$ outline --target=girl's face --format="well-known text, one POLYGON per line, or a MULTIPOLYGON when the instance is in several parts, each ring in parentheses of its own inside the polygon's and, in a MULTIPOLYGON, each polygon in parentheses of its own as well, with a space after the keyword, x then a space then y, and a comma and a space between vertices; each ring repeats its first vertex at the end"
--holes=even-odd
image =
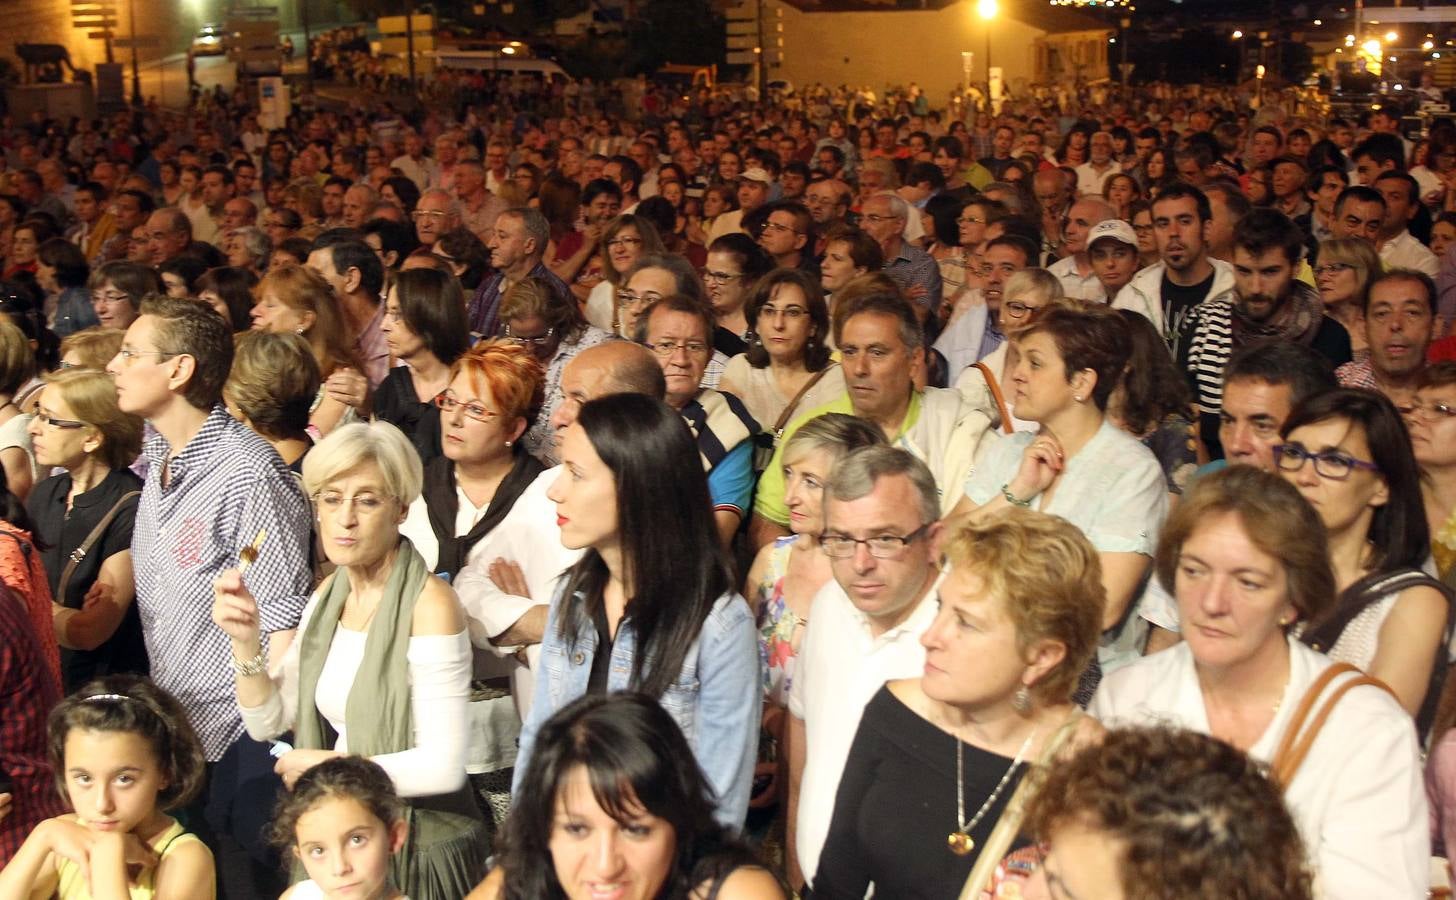
POLYGON ((789 526, 794 533, 818 535, 824 531, 823 510, 823 495, 830 471, 837 460, 834 455, 823 449, 814 449, 784 461, 785 503, 789 511, 789 526))
POLYGON ((356 898, 363 900, 394 896, 389 885, 390 857, 403 846, 407 829, 403 820, 387 825, 355 798, 335 795, 328 797, 301 815, 296 824, 294 853, 312 880, 329 900, 356 898))
POLYGON ((68 797, 78 818, 90 829, 109 832, 131 832, 148 823, 157 813, 157 794, 168 786, 168 780, 150 743, 140 735, 129 732, 94 731, 75 728, 66 735, 64 753, 65 764, 64 781, 68 797))
POLYGON ((612 818, 596 801, 586 770, 580 766, 567 776, 558 794, 549 847, 556 876, 568 900, 597 900, 606 896, 618 900, 650 900, 659 896, 672 868, 676 847, 676 833, 669 822, 653 815, 639 805, 629 808, 625 823, 612 818))
POLYGON ((313 314, 296 310, 279 299, 275 291, 269 290, 265 292, 251 311, 253 329, 278 334, 292 332, 304 334, 312 324, 313 314))
POLYGON ((1456 239, 1456 224, 1446 221, 1439 221, 1433 225, 1432 229, 1430 247, 1433 253, 1440 259, 1444 258, 1447 247, 1456 239))

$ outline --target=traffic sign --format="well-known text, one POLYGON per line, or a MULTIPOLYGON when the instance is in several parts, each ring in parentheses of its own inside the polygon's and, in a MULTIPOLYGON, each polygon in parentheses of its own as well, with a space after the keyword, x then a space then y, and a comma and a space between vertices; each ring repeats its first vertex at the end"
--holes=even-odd
POLYGON ((751 65, 757 62, 757 53, 751 51, 731 51, 727 53, 726 62, 731 65, 751 65))
POLYGON ((154 36, 139 36, 114 40, 114 47, 121 49, 127 49, 131 48, 142 49, 157 48, 160 44, 159 39, 154 36))

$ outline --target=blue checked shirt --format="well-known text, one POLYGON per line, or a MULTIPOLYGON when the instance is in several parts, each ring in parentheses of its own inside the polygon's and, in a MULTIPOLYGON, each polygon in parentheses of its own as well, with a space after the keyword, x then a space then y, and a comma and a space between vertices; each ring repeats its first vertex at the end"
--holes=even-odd
POLYGON ((169 445, 161 435, 154 435, 143 448, 149 467, 135 521, 132 549, 139 611, 154 681, 179 699, 203 743, 207 760, 215 763, 244 732, 236 699, 229 638, 212 622, 213 580, 225 569, 239 565, 239 552, 267 530, 258 558, 246 571, 244 581, 258 602, 260 632, 267 634, 296 628, 312 583, 308 552, 311 530, 308 504, 297 481, 268 443, 215 405, 198 434, 168 463, 169 445), (170 467, 170 480, 163 488, 162 472, 170 467))

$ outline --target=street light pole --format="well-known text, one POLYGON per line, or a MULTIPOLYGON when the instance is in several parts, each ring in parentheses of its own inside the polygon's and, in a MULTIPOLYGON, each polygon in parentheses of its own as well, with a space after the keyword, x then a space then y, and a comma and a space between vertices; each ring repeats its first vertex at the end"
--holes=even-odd
POLYGON ((132 100, 132 106, 137 107, 144 105, 140 83, 137 38, 135 19, 135 8, 137 0, 132 0, 129 4, 129 27, 132 40, 131 47, 132 79, 133 83, 132 100))
POLYGON ((994 115, 991 57, 991 36, 990 32, 991 22, 998 13, 998 0, 978 0, 977 11, 984 24, 985 31, 987 84, 986 99, 988 112, 994 115))

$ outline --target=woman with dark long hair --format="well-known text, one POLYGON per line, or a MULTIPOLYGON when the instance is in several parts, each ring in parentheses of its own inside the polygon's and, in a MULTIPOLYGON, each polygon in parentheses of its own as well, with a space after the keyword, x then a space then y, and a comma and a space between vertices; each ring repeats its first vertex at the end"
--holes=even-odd
POLYGON ((1119 310, 1131 340, 1131 354, 1119 384, 1109 402, 1109 418, 1138 439, 1157 457, 1166 478, 1171 504, 1182 493, 1197 464, 1190 390, 1168 351, 1164 341, 1151 321, 1133 310, 1119 310))
POLYGON ((564 586, 553 601, 543 639, 534 700, 521 732, 516 790, 531 762, 536 737, 548 717, 577 697, 630 689, 655 697, 681 727, 719 801, 718 820, 732 828, 743 824, 756 756, 761 692, 757 643, 752 613, 734 587, 730 564, 719 544, 707 483, 696 442, 681 416, 662 402, 637 394, 618 394, 587 403, 562 438, 562 472, 547 493, 556 506, 562 545, 586 552, 565 575, 564 586))
POLYGON ((692 748, 673 720, 650 696, 629 692, 574 700, 541 727, 535 754, 525 768, 492 873, 467 900, 527 900, 594 897, 593 886, 604 882, 630 885, 626 895, 644 900, 686 900, 705 896, 725 900, 767 900, 784 896, 779 884, 715 818, 712 788, 692 758, 692 748))
POLYGON ((441 455, 440 415, 435 403, 449 387, 452 366, 469 347, 469 328, 465 318, 465 301, 457 278, 435 269, 415 268, 400 272, 387 296, 382 329, 392 356, 406 364, 391 369, 374 396, 374 416, 395 425, 411 440, 424 464, 441 455))

